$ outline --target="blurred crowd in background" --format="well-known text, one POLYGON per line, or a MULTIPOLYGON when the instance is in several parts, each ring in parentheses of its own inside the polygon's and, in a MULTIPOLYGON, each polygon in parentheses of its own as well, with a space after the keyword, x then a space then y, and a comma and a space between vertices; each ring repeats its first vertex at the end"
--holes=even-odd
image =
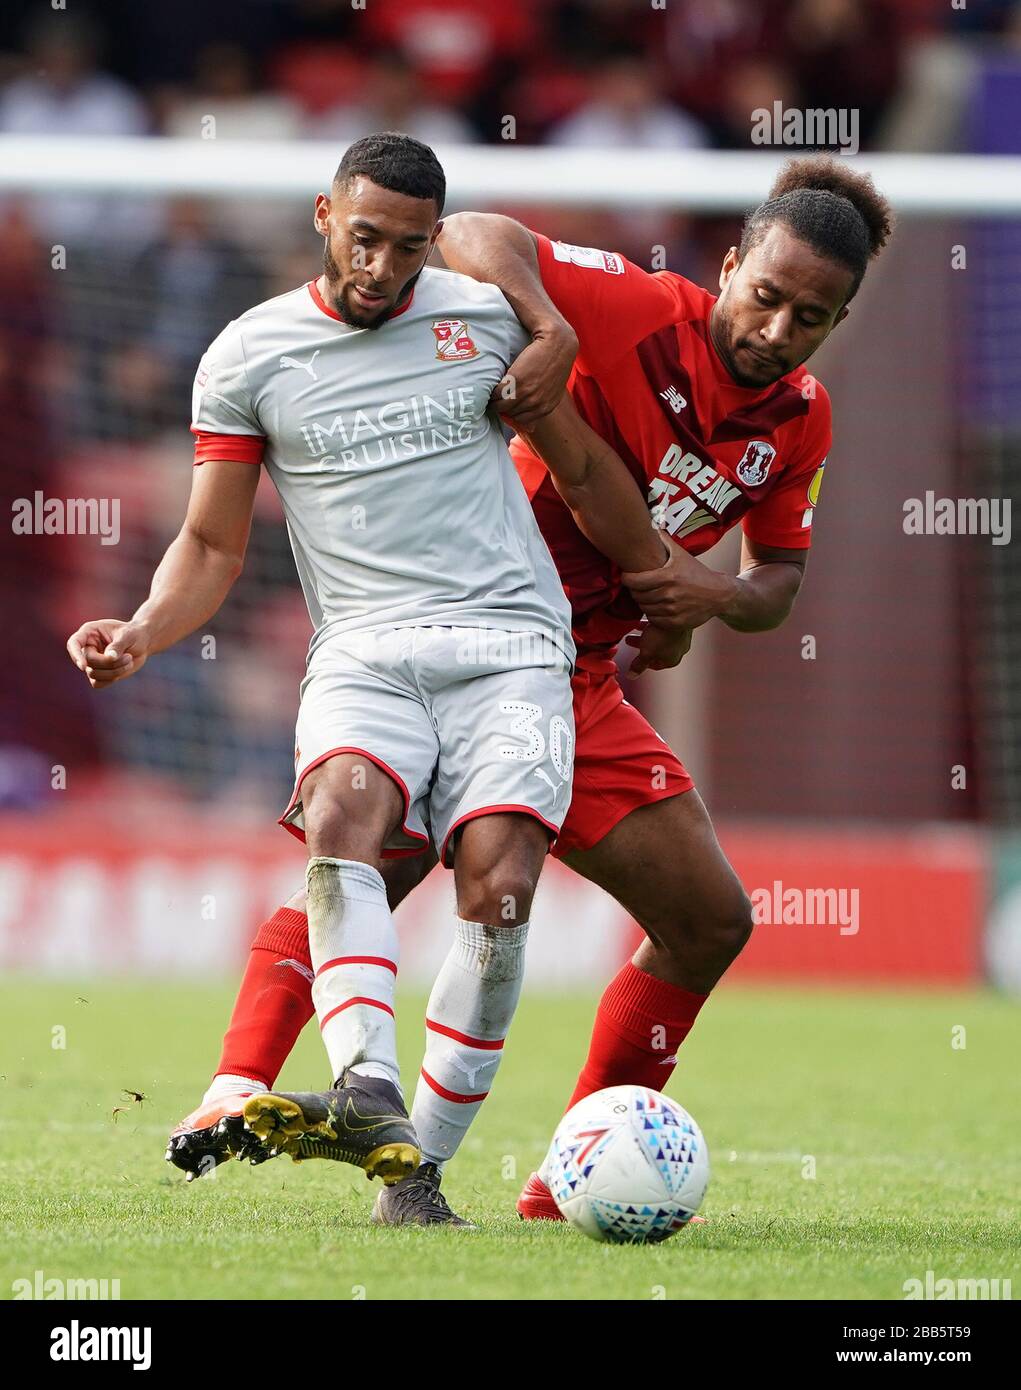
MULTIPOLYGON (((240 593, 214 628, 222 640, 215 664, 183 648, 165 655, 118 695, 114 726, 62 652, 64 637, 86 616, 127 616, 143 597, 152 569, 179 523, 188 486, 190 386, 198 358, 226 322, 251 305, 316 275, 322 253, 310 226, 309 206, 91 197, 0 199, 0 417, 4 422, 2 465, 8 494, 120 497, 123 537, 117 550, 40 535, 5 548, 0 575, 10 650, 35 654, 0 698, 9 757, 0 761, 0 805, 30 804, 44 792, 53 762, 90 760, 138 788, 229 799, 259 812, 287 789, 296 689, 309 629, 275 499, 262 498, 240 593), (53 274, 53 247, 63 247, 62 274, 53 274)), ((970 0, 964 12, 927 0, 671 0, 659 11, 645 0, 370 0, 362 10, 343 0, 185 0, 157 5, 118 0, 61 11, 24 0, 4 0, 0 32, 0 134, 202 137, 204 120, 214 116, 216 139, 315 139, 336 145, 323 167, 324 186, 344 145, 372 129, 401 129, 433 144, 500 142, 615 148, 750 148, 750 111, 779 100, 787 107, 854 107, 859 113, 862 149, 903 147, 905 125, 897 121, 917 51, 953 25, 955 41, 1021 49, 1021 3, 970 0)), ((704 218, 559 209, 549 206, 503 208, 563 240, 612 247, 647 265, 652 244, 666 245, 669 266, 710 285, 737 224, 704 218)))
POLYGON ((517 117, 516 139, 529 144, 746 147, 749 108, 779 99, 789 106, 853 106, 860 110, 864 143, 873 141, 896 91, 905 48, 921 35, 940 31, 996 33, 1021 44, 1021 8, 1011 0, 969 0, 963 9, 935 0, 669 0, 658 7, 649 0, 518 0, 500 5, 464 0, 307 0, 181 0, 159 5, 109 0, 58 14, 32 0, 4 0, 7 39, 0 57, 0 131, 196 135, 202 115, 215 111, 222 135, 246 138, 314 137, 346 142, 374 128, 397 126, 432 144, 500 140, 508 113, 517 117))

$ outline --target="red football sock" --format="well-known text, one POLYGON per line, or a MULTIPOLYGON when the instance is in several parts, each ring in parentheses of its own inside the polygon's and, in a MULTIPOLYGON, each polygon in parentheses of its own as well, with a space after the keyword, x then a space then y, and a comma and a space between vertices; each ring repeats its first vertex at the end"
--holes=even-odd
POLYGON ((708 995, 693 993, 659 980, 628 962, 605 990, 598 1008, 587 1059, 569 1103, 568 1109, 589 1094, 612 1085, 639 1084, 661 1091, 673 1073, 677 1050, 686 1037, 708 995))
POLYGON ((257 1080, 271 1088, 302 1030, 314 1012, 311 993, 313 974, 308 944, 307 914, 283 906, 258 929, 224 1042, 217 1074, 230 1074, 257 1080))

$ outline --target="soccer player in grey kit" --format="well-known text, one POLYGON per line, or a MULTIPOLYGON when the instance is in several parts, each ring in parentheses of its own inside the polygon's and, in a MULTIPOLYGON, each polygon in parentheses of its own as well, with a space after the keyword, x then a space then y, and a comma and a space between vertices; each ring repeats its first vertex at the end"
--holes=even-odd
MULTIPOLYGON (((448 1066, 490 1083, 519 996, 532 895, 546 854, 566 814, 571 791, 573 645, 568 602, 491 408, 491 398, 529 339, 499 288, 425 264, 440 229, 446 181, 433 152, 408 136, 384 133, 357 142, 345 153, 329 195, 315 200, 315 225, 326 241, 323 276, 256 307, 225 327, 199 364, 194 395, 195 470, 187 520, 156 571, 149 597, 130 620, 90 620, 68 640, 69 653, 97 689, 137 673, 148 659, 202 626, 218 609, 242 567, 261 464, 278 490, 314 630, 297 720, 296 787, 280 822, 305 840, 314 1001, 335 1084, 324 1093, 254 1094, 245 1107, 245 1124, 268 1146, 311 1157, 320 1138, 389 1187, 416 1169, 422 1152, 453 1154, 479 1104, 451 1103, 456 1072, 419 1084, 410 1121, 401 1095, 392 1004, 399 946, 379 865, 387 857, 420 852, 431 840, 456 877, 455 941, 438 979, 429 1021, 449 1037, 448 1066)), ((622 570, 647 572, 667 557, 639 489, 615 455, 565 401, 527 430, 584 533, 622 570)), ((377 1203, 377 1219, 387 1219, 386 1186, 377 1203)), ((422 1200, 439 1203, 438 1179, 422 1200)))

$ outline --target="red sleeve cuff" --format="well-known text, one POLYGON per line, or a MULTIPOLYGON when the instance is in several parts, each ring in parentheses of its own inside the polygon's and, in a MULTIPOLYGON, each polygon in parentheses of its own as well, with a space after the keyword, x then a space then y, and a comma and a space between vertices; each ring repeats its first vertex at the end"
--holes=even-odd
POLYGON ((194 464, 198 465, 210 460, 235 461, 261 465, 266 441, 264 436, 223 434, 202 430, 192 426, 191 431, 195 436, 194 464))

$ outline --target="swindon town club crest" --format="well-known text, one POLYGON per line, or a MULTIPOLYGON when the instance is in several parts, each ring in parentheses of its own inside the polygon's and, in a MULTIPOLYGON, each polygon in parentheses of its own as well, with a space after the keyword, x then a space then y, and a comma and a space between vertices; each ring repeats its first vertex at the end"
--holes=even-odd
POLYGON ((736 473, 738 479, 748 487, 757 487, 765 481, 776 452, 772 445, 762 441, 750 441, 742 458, 737 466, 736 473))
POLYGON ((432 322, 432 330, 436 338, 437 346, 436 357, 441 361, 463 361, 472 359, 479 355, 479 350, 470 335, 469 326, 465 321, 457 319, 445 319, 432 322))

